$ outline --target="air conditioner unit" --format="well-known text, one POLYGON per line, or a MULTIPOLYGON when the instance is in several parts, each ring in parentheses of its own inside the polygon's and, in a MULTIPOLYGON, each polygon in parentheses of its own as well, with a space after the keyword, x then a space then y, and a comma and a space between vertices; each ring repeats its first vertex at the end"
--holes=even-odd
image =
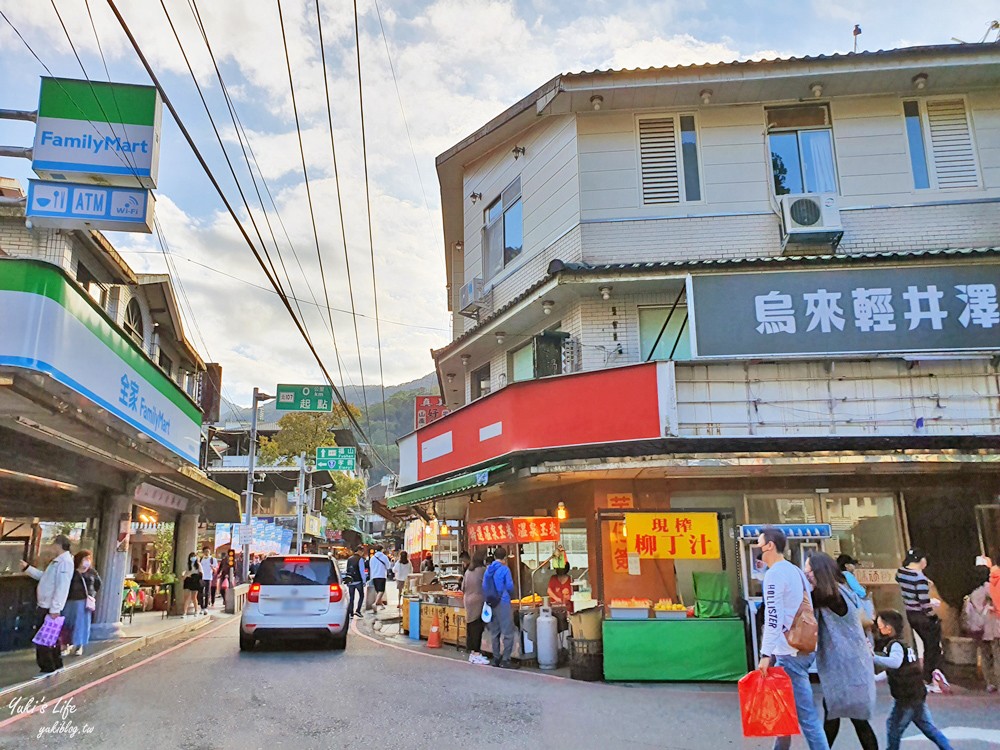
POLYGON ((475 316, 483 305, 483 279, 478 277, 463 285, 460 290, 460 299, 459 310, 462 315, 471 316, 475 316))
POLYGON ((789 242, 829 244, 836 248, 844 234, 836 194, 791 194, 780 196, 782 215, 782 237, 784 245, 789 242))

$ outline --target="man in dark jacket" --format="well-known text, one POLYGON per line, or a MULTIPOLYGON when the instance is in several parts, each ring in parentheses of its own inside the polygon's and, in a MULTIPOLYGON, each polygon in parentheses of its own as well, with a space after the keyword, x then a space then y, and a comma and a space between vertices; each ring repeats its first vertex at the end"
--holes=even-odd
POLYGON ((348 608, 349 612, 361 617, 364 604, 364 592, 367 579, 367 561, 362 554, 362 547, 355 547, 353 554, 347 559, 346 574, 350 576, 349 591, 350 595, 348 608), (355 607, 355 597, 358 601, 355 607))

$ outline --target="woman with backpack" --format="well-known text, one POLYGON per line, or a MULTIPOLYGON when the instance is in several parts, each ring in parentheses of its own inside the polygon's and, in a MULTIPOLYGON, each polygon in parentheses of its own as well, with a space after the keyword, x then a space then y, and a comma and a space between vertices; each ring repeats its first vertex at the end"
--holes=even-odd
POLYGON ((831 748, 837 736, 842 718, 849 718, 852 722, 863 750, 878 750, 877 738, 869 722, 874 712, 876 694, 875 689, 873 656, 862 623, 862 606, 859 598, 842 576, 836 562, 827 554, 818 552, 811 555, 805 563, 805 572, 813 586, 812 602, 818 625, 818 639, 816 664, 824 698, 824 732, 831 748))
POLYGON ((990 594, 991 569, 985 565, 979 565, 975 568, 976 586, 963 602, 962 621, 963 628, 977 643, 983 676, 987 684, 986 689, 990 694, 996 692, 1000 683, 1000 614, 996 610, 990 594))

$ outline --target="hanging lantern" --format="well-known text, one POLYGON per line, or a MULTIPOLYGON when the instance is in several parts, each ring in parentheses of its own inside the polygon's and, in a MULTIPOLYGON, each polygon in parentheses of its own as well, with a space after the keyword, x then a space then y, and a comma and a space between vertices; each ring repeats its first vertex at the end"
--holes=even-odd
POLYGON ((558 520, 563 521, 568 518, 568 512, 564 502, 560 501, 557 506, 556 512, 556 516, 558 520))

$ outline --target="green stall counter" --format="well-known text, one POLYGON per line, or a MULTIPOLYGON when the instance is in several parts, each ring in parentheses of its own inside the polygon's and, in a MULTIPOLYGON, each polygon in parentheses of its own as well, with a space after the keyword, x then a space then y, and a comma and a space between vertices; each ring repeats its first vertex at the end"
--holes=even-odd
POLYGON ((689 618, 684 620, 604 620, 603 626, 604 674, 607 681, 705 681, 736 682, 748 672, 744 623, 737 618, 700 619, 689 618))

